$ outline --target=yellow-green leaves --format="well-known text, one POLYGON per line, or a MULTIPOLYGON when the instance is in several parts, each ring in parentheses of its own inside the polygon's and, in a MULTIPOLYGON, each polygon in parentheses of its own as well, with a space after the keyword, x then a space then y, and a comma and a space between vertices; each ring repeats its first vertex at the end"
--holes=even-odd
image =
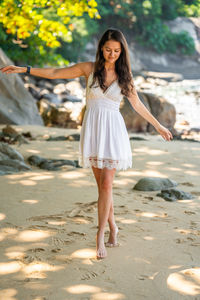
POLYGON ((92 18, 101 18, 96 7, 98 3, 94 0, 87 1, 83 0, 79 1, 75 0, 23 0, 19 1, 13 0, 2 0, 0 6, 0 22, 6 30, 6 33, 14 35, 19 40, 23 40, 33 35, 37 35, 41 40, 45 42, 46 46, 53 48, 59 47, 60 45, 59 39, 63 39, 65 41, 72 41, 71 33, 74 28, 73 24, 70 22, 72 17, 76 16, 79 17, 86 13, 92 18), (56 17, 52 18, 48 18, 47 15, 48 10, 53 10, 53 12, 56 17))

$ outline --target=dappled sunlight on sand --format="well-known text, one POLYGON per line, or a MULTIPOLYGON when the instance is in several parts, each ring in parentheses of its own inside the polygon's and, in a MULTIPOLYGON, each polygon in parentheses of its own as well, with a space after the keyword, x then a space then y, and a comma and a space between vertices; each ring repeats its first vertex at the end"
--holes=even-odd
POLYGON ((158 161, 149 161, 145 163, 148 165, 153 166, 157 166, 164 165, 164 162, 158 161))
POLYGON ((118 217, 118 221, 119 221, 123 224, 132 224, 137 223, 137 221, 132 219, 120 219, 120 221, 118 217))
POLYGON ((75 285, 64 288, 68 293, 73 294, 93 294, 90 299, 93 300, 100 300, 104 299, 109 300, 116 300, 125 299, 125 297, 123 294, 119 293, 109 293, 101 292, 102 290, 100 287, 92 285, 81 284, 79 285, 75 285))
POLYGON ((16 296, 17 292, 17 290, 12 288, 11 288, 7 289, 1 289, 0 292, 0 299, 5 300, 16 300, 18 299, 13 297, 16 296))
POLYGON ((131 177, 138 176, 142 176, 143 172, 141 171, 135 171, 129 170, 131 171, 121 172, 119 171, 120 178, 121 177, 131 177))
POLYGON ((55 177, 52 175, 36 175, 29 178, 31 180, 37 180, 35 181, 40 180, 52 179, 55 177))
POLYGON ((53 221, 47 221, 46 223, 51 225, 60 226, 64 225, 68 222, 64 221, 55 221, 51 220, 53 221))
POLYGON ((141 153, 144 155, 148 155, 146 154, 150 155, 154 156, 154 155, 158 156, 159 155, 168 154, 168 152, 162 150, 156 149, 151 149, 148 147, 139 147, 141 148, 134 149, 134 152, 142 154, 141 153))
POLYGON ((155 240, 155 238, 151 236, 146 236, 142 238, 145 240, 150 241, 155 240))
POLYGON ((184 170, 184 173, 189 175, 196 176, 200 176, 200 172, 189 170, 184 170))
POLYGON ((92 249, 88 248, 83 248, 85 249, 78 250, 72 253, 70 257, 73 258, 80 258, 84 259, 89 258, 96 258, 96 251, 92 249))
POLYGON ((0 221, 5 219, 6 217, 6 215, 2 213, 0 213, 0 221))
POLYGON ((200 268, 190 268, 192 269, 187 269, 177 272, 170 274, 167 279, 167 283, 169 288, 180 293, 184 295, 192 295, 190 296, 200 295, 200 268))
POLYGON ((127 184, 134 182, 130 179, 124 179, 126 178, 122 179, 118 179, 120 180, 116 179, 113 181, 114 185, 120 186, 124 186, 129 185, 127 184))
MULTIPOLYGON (((33 176, 37 176, 41 173, 37 172, 33 172, 33 170, 30 174, 30 172, 25 172, 17 174, 13 174, 5 175, 8 179, 15 179, 15 180, 27 177, 33 176)), ((48 175, 49 175, 49 172, 43 172, 43 174, 48 175)))
POLYGON ((27 230, 20 232, 15 238, 16 242, 17 241, 31 242, 39 240, 44 239, 51 236, 55 234, 49 231, 39 230, 27 230))
POLYGON ((1 228, 0 233, 0 241, 4 240, 5 238, 9 238, 13 236, 13 235, 15 236, 18 232, 18 230, 14 228, 4 227, 6 228, 1 228))
POLYGON ((19 202, 31 204, 35 204, 39 202, 39 200, 35 200, 31 199, 33 200, 29 199, 30 200, 26 199, 28 200, 22 200, 19 202))
POLYGON ((86 177, 84 176, 86 175, 79 172, 75 171, 72 171, 68 172, 64 172, 60 174, 59 175, 60 178, 69 179, 81 178, 86 177))
POLYGON ((19 251, 11 251, 13 252, 9 251, 11 252, 6 252, 5 255, 10 259, 17 259, 15 260, 23 259, 24 255, 25 257, 25 252, 19 251))
POLYGON ((79 187, 83 188, 84 186, 93 187, 91 186, 96 186, 93 182, 89 181, 79 180, 75 180, 77 181, 69 184, 72 188, 73 187, 81 188, 79 187))
POLYGON ((4 275, 12 273, 15 273, 21 270, 22 266, 20 262, 16 261, 11 261, 13 262, 8 262, 0 263, 0 275, 4 275))
POLYGON ((153 217, 163 218, 167 217, 167 213, 161 213, 147 212, 137 212, 136 215, 139 216, 149 218, 155 218, 153 217))
POLYGON ((63 289, 72 294, 76 294, 91 293, 96 293, 101 291, 101 289, 99 287, 90 285, 83 284, 79 285, 74 285, 63 289))
POLYGON ((25 273, 26 277, 31 278, 45 278, 47 277, 45 272, 53 271, 57 271, 65 268, 63 267, 65 266, 59 266, 51 265, 48 263, 43 262, 39 261, 35 261, 27 265, 24 266, 22 271, 25 273))
POLYGON ((181 168, 171 167, 165 167, 165 170, 176 171, 182 171, 182 169, 181 168))
POLYGON ((181 268, 183 266, 181 265, 173 265, 168 268, 170 269, 174 269, 181 268))
POLYGON ((91 300, 100 300, 104 299, 109 300, 116 300, 125 299, 125 296, 123 294, 119 293, 105 293, 101 292, 103 293, 98 293, 91 296, 91 300))
POLYGON ((37 154, 41 153, 41 151, 33 149, 27 149, 26 152, 37 154))
POLYGON ((149 169, 151 170, 145 170, 142 172, 143 176, 156 177, 160 177, 165 178, 166 176, 166 175, 161 173, 161 172, 155 170, 149 169))

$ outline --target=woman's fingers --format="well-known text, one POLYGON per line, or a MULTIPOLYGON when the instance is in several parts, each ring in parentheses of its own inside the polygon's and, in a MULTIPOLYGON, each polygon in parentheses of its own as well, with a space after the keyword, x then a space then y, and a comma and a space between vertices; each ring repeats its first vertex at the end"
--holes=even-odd
POLYGON ((174 138, 173 137, 172 133, 168 130, 168 129, 161 125, 157 131, 158 131, 158 132, 165 140, 169 141, 174 138))
POLYGON ((13 71, 13 67, 11 66, 7 66, 5 67, 4 67, 0 69, 2 73, 8 73, 12 71, 13 71))
POLYGON ((21 67, 19 67, 11 65, 10 66, 6 66, 1 68, 0 69, 1 72, 6 74, 17 73, 21 73, 23 72, 23 68, 21 67))
POLYGON ((169 141, 172 139, 173 139, 173 137, 170 131, 168 129, 166 133, 165 131, 164 138, 169 141))

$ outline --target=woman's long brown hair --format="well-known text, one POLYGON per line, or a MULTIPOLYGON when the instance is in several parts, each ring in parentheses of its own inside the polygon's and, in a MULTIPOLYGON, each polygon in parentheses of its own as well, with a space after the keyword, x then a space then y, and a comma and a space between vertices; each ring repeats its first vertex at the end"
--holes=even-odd
POLYGON ((134 85, 132 79, 131 67, 129 54, 128 49, 128 45, 125 38, 123 34, 120 30, 111 27, 106 30, 103 34, 99 41, 96 54, 96 58, 94 66, 93 80, 90 86, 91 88, 96 81, 97 78, 100 87, 104 90, 106 87, 104 83, 105 81, 105 70, 104 66, 105 60, 103 54, 102 48, 106 41, 112 40, 120 42, 121 46, 121 52, 119 57, 115 63, 115 71, 117 74, 118 79, 118 83, 121 89, 121 93, 128 98, 131 92, 134 92, 134 85))

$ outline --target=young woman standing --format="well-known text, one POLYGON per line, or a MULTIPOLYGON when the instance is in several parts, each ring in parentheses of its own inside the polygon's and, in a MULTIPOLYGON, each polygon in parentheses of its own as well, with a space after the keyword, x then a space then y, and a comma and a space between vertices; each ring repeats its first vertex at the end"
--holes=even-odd
POLYGON ((96 252, 97 258, 105 258, 107 254, 105 246, 110 247, 118 246, 117 239, 118 228, 115 222, 114 215, 112 188, 114 177, 116 170, 125 170, 132 167, 132 155, 130 143, 124 120, 119 110, 120 103, 125 95, 134 109, 145 119, 154 126, 157 131, 165 140, 169 141, 173 138, 171 132, 159 123, 143 104, 140 100, 135 89, 132 77, 128 47, 126 40, 123 34, 120 30, 113 28, 109 28, 103 34, 98 43, 95 62, 82 62, 66 68, 38 68, 11 66, 0 68, 2 72, 7 74, 28 72, 32 75, 52 79, 68 79, 83 76, 87 79, 86 96, 86 107, 81 130, 79 148, 79 164, 86 168, 91 167, 97 183, 98 191, 98 229, 96 237, 96 252), (109 238, 106 244, 104 242, 104 233, 107 222, 109 223, 110 233, 109 238))

